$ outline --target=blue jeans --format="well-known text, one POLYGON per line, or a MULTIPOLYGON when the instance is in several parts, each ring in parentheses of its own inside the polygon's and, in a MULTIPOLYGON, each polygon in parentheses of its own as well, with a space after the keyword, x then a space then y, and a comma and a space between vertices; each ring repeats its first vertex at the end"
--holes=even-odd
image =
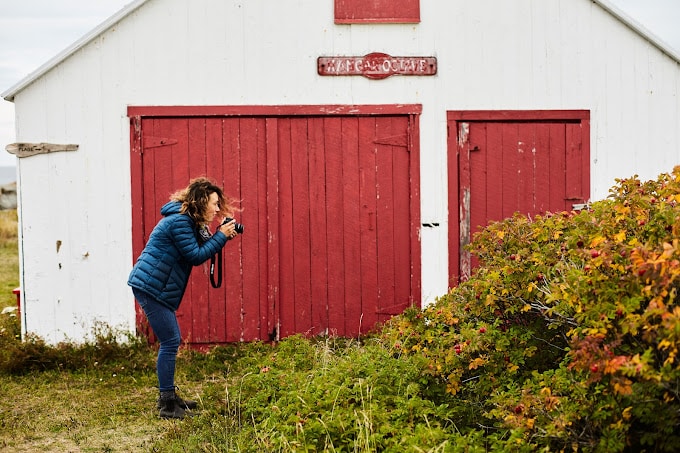
POLYGON ((160 303, 147 293, 133 287, 132 291, 137 301, 144 312, 151 327, 160 344, 157 359, 156 368, 159 387, 160 392, 175 390, 174 378, 175 372, 176 358, 181 341, 181 335, 175 312, 160 303))

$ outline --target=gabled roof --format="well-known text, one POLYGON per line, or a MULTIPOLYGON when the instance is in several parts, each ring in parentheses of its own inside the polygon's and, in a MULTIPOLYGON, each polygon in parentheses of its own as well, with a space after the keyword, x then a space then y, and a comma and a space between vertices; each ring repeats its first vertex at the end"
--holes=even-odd
MULTIPOLYGON (((15 95, 46 73, 103 33, 112 26, 126 17, 144 4, 148 0, 135 0, 129 4, 70 46, 38 68, 16 84, 0 95, 7 101, 13 102, 15 95)), ((601 7, 671 58, 680 64, 680 54, 657 36, 624 12, 607 0, 589 0, 601 7)))
POLYGON ((101 34, 136 10, 148 0, 134 0, 119 11, 92 30, 68 47, 21 80, 16 84, 0 95, 7 101, 13 102, 15 95, 46 73, 96 38, 101 34))

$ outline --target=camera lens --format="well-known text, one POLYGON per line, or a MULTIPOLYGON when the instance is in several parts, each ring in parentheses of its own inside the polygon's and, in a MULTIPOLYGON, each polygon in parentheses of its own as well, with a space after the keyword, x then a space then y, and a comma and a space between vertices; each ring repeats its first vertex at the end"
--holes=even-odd
MULTIPOLYGON (((239 234, 243 234, 244 230, 244 226, 241 224, 237 222, 234 222, 234 230, 239 234)), ((223 225, 233 220, 232 218, 225 218, 223 222, 222 223, 223 225)))

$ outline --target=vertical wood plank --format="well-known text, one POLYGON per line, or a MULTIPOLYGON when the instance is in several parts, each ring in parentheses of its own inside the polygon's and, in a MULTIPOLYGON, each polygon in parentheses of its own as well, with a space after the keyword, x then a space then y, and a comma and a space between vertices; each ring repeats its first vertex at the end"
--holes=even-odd
POLYGON ((581 195, 583 198, 583 202, 589 202, 591 198, 591 183, 590 160, 590 118, 588 114, 587 118, 582 118, 580 122, 581 154, 580 152, 581 166, 581 195))
POLYGON ((511 217, 519 208, 519 190, 518 177, 520 168, 517 157, 518 151, 517 123, 505 123, 500 126, 502 135, 503 169, 502 204, 502 218, 511 217))
POLYGON ((550 190, 549 194, 550 200, 550 210, 556 212, 566 209, 568 203, 565 199, 566 181, 566 170, 565 166, 566 152, 566 140, 564 124, 556 123, 552 123, 549 127, 549 135, 550 157, 549 165, 550 183, 550 190))
MULTIPOLYGON (((338 222, 342 223, 343 264, 345 288, 345 326, 344 335, 351 336, 357 334, 365 323, 362 317, 362 270, 360 266, 362 253, 362 245, 360 241, 360 234, 362 222, 361 217, 365 216, 363 222, 367 222, 367 217, 371 213, 368 203, 365 207, 359 203, 360 197, 360 172, 359 157, 361 140, 366 138, 359 135, 359 118, 353 117, 342 117, 342 192, 343 210, 338 222)), ((373 205, 372 216, 375 213, 373 205)), ((367 253, 373 253, 367 248, 367 253)))
POLYGON ((517 152, 516 156, 517 164, 517 205, 516 210, 524 215, 534 212, 533 208, 535 201, 534 178, 534 158, 533 154, 534 142, 534 124, 530 122, 521 122, 517 124, 517 152))
POLYGON ((310 302, 312 333, 319 334, 328 334, 328 250, 326 190, 326 158, 324 149, 325 145, 324 135, 325 131, 323 118, 311 116, 308 120, 309 172, 309 181, 310 203, 309 207, 310 219, 310 241, 311 253, 310 284, 310 302))
POLYGON ((503 143, 503 129, 498 125, 491 123, 483 123, 486 130, 486 144, 485 149, 487 153, 486 163, 488 166, 487 175, 488 173, 485 199, 486 203, 486 214, 484 219, 480 219, 479 224, 484 225, 490 220, 497 220, 503 218, 503 188, 505 184, 504 162, 503 143))
POLYGON ((267 330, 269 309, 268 300, 267 277, 266 272, 260 272, 260 269, 266 269, 268 265, 268 251, 267 212, 267 141, 266 118, 257 118, 256 124, 257 130, 257 147, 256 151, 257 163, 257 176, 256 180, 257 190, 256 197, 254 201, 257 207, 257 217, 249 231, 257 232, 254 238, 247 239, 257 241, 257 265, 252 269, 253 279, 257 281, 257 295, 255 300, 257 304, 257 339, 267 339, 269 334, 267 330))
POLYGON ((461 280, 465 280, 470 276, 471 262, 471 254, 466 250, 466 246, 470 243, 472 231, 471 230, 472 221, 471 214, 471 178, 470 133, 473 126, 469 123, 461 123, 460 126, 458 147, 459 171, 458 177, 459 183, 459 193, 457 194, 459 217, 459 236, 451 238, 458 246, 459 254, 457 257, 459 264, 459 274, 457 275, 461 280))
POLYGON ((280 285, 279 290, 281 333, 282 338, 295 333, 295 305, 294 282, 294 250, 292 241, 294 224, 293 213, 292 169, 291 128, 291 118, 282 118, 278 121, 279 165, 278 169, 279 177, 279 190, 278 197, 279 201, 280 255, 280 285))
POLYGON ((294 169, 292 173, 292 239, 294 252, 293 259, 294 273, 293 277, 295 312, 295 332, 309 332, 312 327, 310 300, 311 301, 310 237, 312 233, 310 226, 310 184, 307 117, 302 118, 296 118, 291 121, 291 158, 294 169))
MULTIPOLYGON (((143 121, 143 135, 142 142, 144 146, 142 160, 143 158, 143 211, 145 231, 143 240, 145 245, 160 216, 159 211, 159 202, 156 195, 157 192, 163 192, 163 187, 156 185, 156 148, 149 148, 147 139, 155 135, 160 126, 158 126, 159 120, 155 119, 152 119, 143 121)), ((163 199, 166 199, 164 194, 163 199)))
POLYGON ((583 203, 586 197, 583 184, 582 134, 582 128, 580 123, 568 123, 565 125, 566 145, 566 201, 571 211, 571 204, 578 203, 583 203))
MULTIPOLYGON (((393 277, 394 295, 392 300, 384 301, 381 297, 379 311, 384 315, 379 318, 380 323, 392 316, 401 313, 411 302, 412 283, 411 262, 414 258, 411 253, 413 236, 412 231, 419 228, 419 222, 414 222, 410 201, 412 190, 410 153, 408 140, 401 146, 392 146, 393 168, 393 175, 392 188, 393 196, 390 205, 390 215, 394 231, 394 240, 391 246, 394 257, 394 272, 393 277)), ((390 123, 392 134, 396 136, 404 135, 408 138, 409 128, 409 117, 391 117, 390 123)), ((379 237, 379 243, 383 239, 379 237)))
POLYGON ((269 117, 266 121, 266 152, 267 156, 266 167, 267 171, 266 198, 266 205, 267 225, 266 232, 268 236, 267 247, 267 307, 267 334, 270 340, 277 340, 280 335, 280 314, 281 308, 279 299, 280 279, 280 257, 279 253, 280 245, 279 233, 280 229, 279 224, 279 140, 278 119, 269 117))
MULTIPOLYGON (((149 147, 150 137, 154 137, 158 133, 160 133, 160 120, 156 119, 148 119, 143 121, 142 132, 143 156, 142 154, 143 168, 143 222, 144 228, 143 245, 145 246, 153 229, 160 218, 159 204, 168 200, 164 197, 158 200, 157 193, 164 193, 163 188, 156 185, 156 152, 158 149, 149 147)), ((153 334, 148 338, 153 342, 155 338, 153 334)), ((147 331, 152 332, 150 328, 147 331)), ((138 253, 135 260, 139 255, 138 253)))
MULTIPOLYGON (((376 138, 377 119, 370 117, 358 119, 358 176, 359 180, 358 189, 354 199, 357 206, 361 206, 359 221, 359 229, 346 230, 346 243, 359 240, 360 256, 359 265, 361 288, 361 324, 359 333, 365 333, 377 322, 377 311, 376 302, 379 297, 377 236, 382 220, 380 215, 384 213, 378 204, 377 151, 376 138)), ((389 231, 391 240, 393 232, 389 231)), ((386 235, 389 228, 385 227, 386 235)))
MULTIPOLYGON (((224 183, 223 144, 223 120, 219 118, 205 118, 205 175, 210 178, 227 193, 224 183)), ((216 290, 207 284, 208 292, 207 311, 206 315, 209 325, 208 341, 212 343, 223 343, 227 341, 226 310, 226 295, 224 286, 228 285, 226 277, 227 272, 223 272, 223 287, 216 290)), ((227 262, 225 258, 232 244, 228 243, 223 250, 223 271, 227 262)), ((211 231, 214 233, 221 220, 216 218, 211 227, 211 231)), ((209 266, 206 273, 205 281, 209 281, 209 266)))
POLYGON ((449 275, 449 287, 455 286, 458 282, 458 278, 460 274, 460 250, 459 246, 460 228, 460 201, 459 196, 460 190, 459 177, 460 171, 459 162, 461 150, 461 124, 449 114, 447 114, 447 165, 448 183, 447 187, 448 193, 447 199, 449 208, 448 213, 449 275))
MULTIPOLYGON (((244 237, 240 237, 227 243, 223 251, 224 267, 223 294, 225 306, 225 325, 227 342, 243 341, 243 315, 246 310, 244 299, 244 265, 243 261, 244 237)), ((222 163, 220 169, 222 176, 224 191, 232 197, 242 201, 243 214, 247 212, 252 204, 243 202, 243 196, 241 192, 242 182, 241 148, 240 139, 240 118, 229 118, 224 120, 222 127, 222 163)), ((241 213, 237 213, 240 222, 248 226, 241 213)), ((247 179, 252 176, 246 174, 247 179)), ((214 163, 219 164, 219 159, 214 163)))
MULTIPOLYGON (((497 186, 493 176, 489 177, 488 172, 498 172, 496 166, 499 162, 491 162, 492 159, 499 160, 492 153, 498 149, 490 149, 486 143, 487 123, 470 123, 468 141, 469 169, 470 173, 469 180, 470 238, 472 242, 475 233, 485 226, 488 220, 487 206, 492 201, 487 194, 489 185, 497 186)), ((478 259, 474 254, 470 254, 470 270, 478 266, 478 259)), ((497 205, 500 210, 500 200, 493 200, 497 205)))
POLYGON ((550 209, 550 196, 552 177, 550 170, 550 133, 551 123, 535 123, 534 156, 534 191, 535 201, 533 209, 535 213, 544 213, 550 209))
POLYGON ((345 335, 346 309, 345 305, 346 295, 345 291, 344 244, 343 224, 344 188, 343 162, 345 142, 346 138, 343 133, 344 120, 339 117, 324 118, 325 141, 325 164, 326 198, 327 235, 328 273, 328 325, 330 334, 345 335))
POLYGON ((240 124, 239 135, 240 141, 241 177, 242 182, 241 189, 242 201, 247 208, 242 213, 242 223, 248 227, 248 234, 244 234, 240 239, 243 243, 242 265, 243 273, 243 301, 242 314, 243 338, 247 341, 259 338, 260 302, 260 275, 259 271, 261 238, 259 234, 260 210, 267 208, 260 205, 259 191, 260 187, 259 179, 260 175, 258 167, 258 154, 263 153, 265 139, 259 135, 264 133, 263 128, 263 120, 256 118, 243 118, 239 120, 240 124))
POLYGON ((420 175, 420 140, 419 115, 408 115, 408 122, 407 129, 408 133, 409 159, 410 189, 409 199, 411 218, 411 226, 410 230, 411 238, 410 256, 411 274, 410 299, 409 304, 420 307, 421 303, 421 227, 421 222, 420 175))

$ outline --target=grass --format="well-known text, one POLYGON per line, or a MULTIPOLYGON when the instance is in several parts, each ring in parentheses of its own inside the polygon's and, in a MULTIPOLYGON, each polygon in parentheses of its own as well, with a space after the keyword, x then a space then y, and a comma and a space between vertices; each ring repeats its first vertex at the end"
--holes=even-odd
POLYGON ((19 286, 19 270, 18 251, 17 228, 17 210, 0 210, 0 264, 0 300, 0 310, 8 306, 16 307, 16 296, 11 292, 19 286))
MULTIPOLYGON (((131 344, 117 345, 105 329, 98 333, 96 344, 78 347, 69 345, 49 347, 39 339, 31 338, 22 344, 18 339, 20 328, 15 312, 0 315, 0 445, 0 450, 10 452, 54 451, 93 452, 163 451, 153 446, 169 431, 174 429, 174 423, 158 419, 154 409, 156 394, 156 380, 154 367, 155 351, 144 342, 132 338, 131 344)), ((16 210, 0 210, 0 309, 16 306, 16 297, 12 291, 19 286, 19 270, 16 210)), ((185 389, 199 390, 198 386, 190 386, 185 389)), ((185 376, 179 375, 180 382, 185 376)))
MULTIPOLYGON (((340 339, 313 341, 296 338, 286 339, 277 346, 260 343, 238 344, 215 347, 206 353, 180 348, 177 364, 176 382, 183 397, 198 400, 200 409, 196 416, 180 421, 159 419, 155 407, 157 395, 155 367, 156 350, 143 339, 127 335, 126 341, 120 342, 121 334, 101 325, 94 333, 92 343, 83 345, 63 344, 51 347, 35 336, 20 340, 19 321, 14 313, 0 315, 0 452, 58 451, 79 452, 218 452, 319 451, 306 446, 325 434, 303 429, 304 420, 296 420, 300 401, 322 398, 334 414, 345 414, 355 410, 340 400, 340 393, 347 393, 367 407, 374 390, 364 384, 365 374, 390 372, 381 363, 369 363, 375 370, 355 369, 360 344, 356 341, 340 339), (316 393, 330 378, 338 382, 338 393, 330 400, 316 393), (340 371, 329 373, 340 363, 340 371), (276 412, 270 422, 269 410, 276 412), (356 394, 356 381, 361 383, 356 394)), ((11 292, 19 283, 16 211, 0 211, 0 288, 2 292, 0 308, 16 305, 16 296, 11 292)), ((360 438, 351 451, 376 451, 369 445, 374 415, 368 410, 350 414, 360 438)), ((331 416, 326 423, 346 423, 331 416)), ((332 440, 326 440, 333 451, 349 451, 335 448, 332 440)))

